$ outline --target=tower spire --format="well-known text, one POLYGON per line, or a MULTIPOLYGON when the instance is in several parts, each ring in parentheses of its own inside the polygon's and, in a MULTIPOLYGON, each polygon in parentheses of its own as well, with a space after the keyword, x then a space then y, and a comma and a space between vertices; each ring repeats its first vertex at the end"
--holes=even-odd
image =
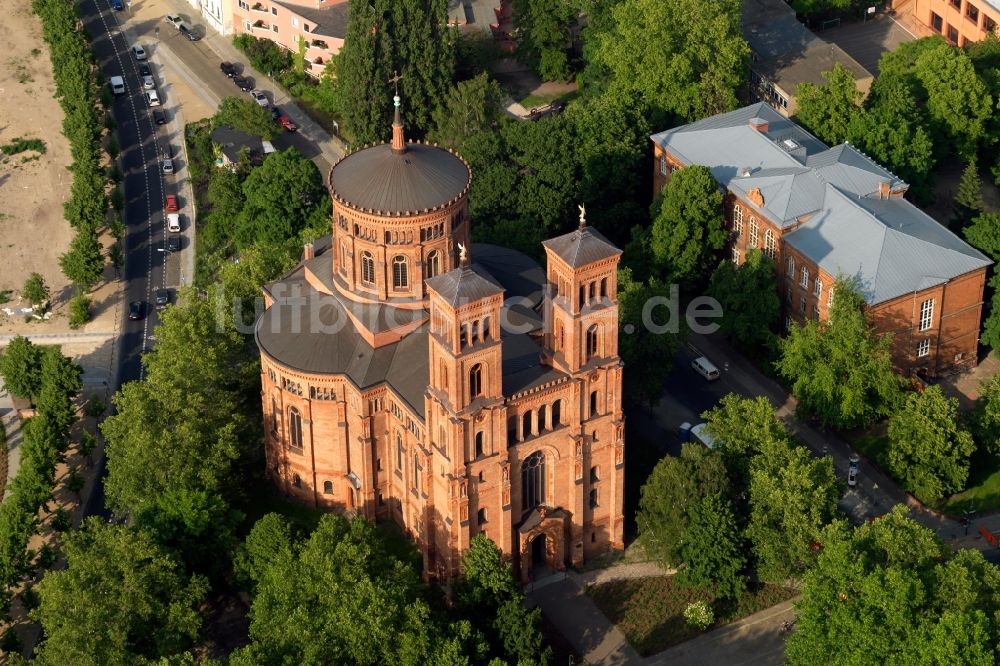
POLYGON ((398 89, 398 83, 401 77, 395 69, 392 76, 388 81, 394 85, 394 95, 393 99, 394 109, 394 119, 392 127, 392 141, 391 148, 394 153, 401 153, 405 152, 406 148, 403 124, 401 120, 401 100, 398 89))

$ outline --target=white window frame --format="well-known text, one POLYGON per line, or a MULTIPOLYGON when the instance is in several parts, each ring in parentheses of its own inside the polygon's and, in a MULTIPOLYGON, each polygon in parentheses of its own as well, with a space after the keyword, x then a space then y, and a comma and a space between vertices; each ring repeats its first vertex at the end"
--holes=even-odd
POLYGON ((790 278, 794 279, 795 273, 795 259, 793 256, 789 256, 787 262, 787 274, 790 278))
POLYGON ((821 297, 823 288, 823 282, 818 276, 815 281, 814 290, 814 294, 818 299, 821 297))
POLYGON ((804 266, 800 268, 800 272, 799 283, 802 288, 808 289, 809 283, 809 268, 804 266))
POLYGON ((299 26, 299 21, 297 17, 293 16, 291 19, 291 25, 292 27, 297 29, 299 26))
POLYGON ((922 331, 930 330, 933 326, 934 304, 934 299, 927 299, 921 303, 920 309, 919 330, 922 331))
POLYGON ((735 265, 740 265, 740 250, 736 247, 731 248, 731 259, 735 265))
POLYGON ((660 175, 665 176, 669 173, 668 168, 667 159, 665 155, 660 155, 660 175))
POLYGON ((827 307, 832 309, 834 302, 834 293, 835 289, 832 285, 828 290, 827 307))
POLYGON ((743 210, 738 202, 734 202, 733 209, 733 215, 734 231, 738 236, 742 237, 743 225, 743 210))
POLYGON ((777 245, 775 236, 773 232, 769 227, 765 231, 765 241, 764 254, 771 259, 775 259, 777 245))
POLYGON ((930 348, 931 342, 929 338, 921 339, 918 344, 917 351, 917 357, 920 358, 928 356, 930 352, 930 348))
POLYGON ((749 224, 749 231, 748 246, 752 248, 757 248, 759 240, 759 229, 756 218, 751 216, 749 224))

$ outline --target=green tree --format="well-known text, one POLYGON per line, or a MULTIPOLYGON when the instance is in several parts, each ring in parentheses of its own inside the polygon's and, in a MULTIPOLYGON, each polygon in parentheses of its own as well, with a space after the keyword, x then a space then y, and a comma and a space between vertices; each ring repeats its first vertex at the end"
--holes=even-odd
MULTIPOLYGON (((84 325, 90 318, 90 309, 92 302, 82 291, 78 291, 70 301, 69 306, 69 319, 68 323, 71 329, 77 329, 84 325)), ((119 247, 117 244, 112 247, 119 247)))
POLYGON ((59 262, 63 272, 70 281, 79 286, 88 289, 94 286, 102 277, 105 260, 101 245, 93 227, 80 227, 71 244, 69 250, 61 256, 59 262))
MULTIPOLYGON (((750 51, 740 29, 741 3, 731 0, 709 3, 686 0, 667 2, 660 0, 622 0, 608 7, 608 15, 600 17, 598 30, 590 33, 591 46, 586 50, 596 67, 608 72, 608 93, 623 97, 636 97, 650 108, 686 121, 733 109, 738 105, 737 92, 744 86, 750 51)), ((657 124, 668 119, 659 118, 657 124)))
POLYGON ((320 220, 328 220, 330 213, 330 200, 321 175, 315 165, 293 149, 269 154, 261 166, 252 170, 243 183, 245 203, 237 223, 236 238, 238 247, 247 247, 256 242, 277 245, 296 235, 304 228, 318 225, 320 220))
POLYGON ((33 305, 39 305, 48 300, 49 296, 49 290, 43 277, 38 272, 32 272, 24 283, 21 292, 22 297, 26 299, 33 305))
POLYGON ((982 182, 979 174, 976 159, 971 159, 963 171, 959 184, 954 203, 957 220, 964 225, 979 213, 983 212, 984 206, 982 195, 982 182))
POLYGON ((623 389, 624 400, 629 403, 654 404, 662 394, 664 380, 673 367, 673 358, 684 342, 687 331, 683 324, 680 313, 663 306, 670 302, 668 290, 657 283, 639 283, 633 278, 631 269, 623 268, 618 273, 619 334, 619 354, 626 366, 646 368, 642 373, 625 373, 623 389))
POLYGON ((683 534, 683 539, 680 549, 684 565, 675 576, 680 584, 712 591, 719 597, 738 598, 745 588, 745 581, 741 573, 746 565, 744 541, 729 499, 719 494, 704 496, 688 508, 688 525, 683 534))
POLYGON ((811 15, 820 14, 826 12, 835 12, 839 13, 850 8, 851 4, 850 0, 794 0, 790 3, 797 14, 804 15, 811 15))
POLYGON ((41 368, 43 348, 35 345, 26 337, 19 335, 11 340, 0 355, 0 374, 3 378, 5 387, 11 394, 24 398, 31 399, 39 394, 41 387, 41 368))
POLYGON ((254 570, 256 585, 251 614, 251 644, 233 655, 233 664, 277 663, 314 664, 362 664, 385 663, 412 665, 432 663, 452 646, 452 640, 423 597, 425 592, 416 569, 393 557, 373 524, 361 518, 349 522, 341 516, 325 514, 307 541, 282 549, 266 560, 256 561, 264 570, 254 570))
POLYGON ((996 262, 1000 261, 1000 214, 984 212, 972 219, 971 224, 964 228, 963 232, 967 241, 996 262))
POLYGON ((690 283, 714 268, 720 251, 726 243, 726 233, 722 211, 722 195, 714 178, 708 168, 698 165, 693 165, 675 172, 670 178, 662 196, 654 201, 652 210, 653 224, 650 234, 649 243, 655 265, 664 282, 690 283))
POLYGON ((772 353, 776 345, 774 330, 780 318, 781 304, 777 294, 777 280, 774 262, 756 250, 749 250, 744 262, 739 265, 729 261, 722 262, 712 275, 707 292, 722 305, 723 316, 719 328, 737 346, 746 353, 766 357, 772 353))
POLYGON ((889 467, 905 488, 923 500, 933 502, 964 488, 969 473, 969 458, 975 449, 972 435, 958 426, 958 399, 945 397, 939 386, 933 385, 921 392, 909 394, 900 410, 890 417, 888 432, 889 440, 888 455, 889 467))
POLYGON ((429 140, 451 147, 456 147, 475 134, 482 132, 492 132, 499 122, 504 94, 497 82, 489 77, 488 73, 484 72, 473 78, 459 83, 449 88, 442 104, 433 111, 434 129, 428 133, 429 140))
POLYGON ((816 417, 824 424, 838 428, 847 428, 870 424, 890 413, 898 401, 902 380, 892 369, 889 335, 877 335, 867 323, 863 298, 850 282, 838 280, 834 287, 836 296, 827 322, 810 321, 802 326, 794 326, 787 337, 780 342, 781 356, 775 365, 780 375, 790 382, 801 413, 816 417))
POLYGON ((988 381, 980 384, 980 397, 976 404, 971 422, 977 450, 986 450, 992 455, 1000 455, 1000 375, 995 375, 988 381))
POLYGON ((299 539, 290 522, 282 515, 275 513, 269 513, 257 520, 247 537, 234 556, 233 567, 236 580, 253 594, 257 583, 265 579, 272 567, 279 565, 292 559, 299 539))
POLYGON ((852 530, 841 520, 827 527, 818 540, 823 545, 814 568, 805 574, 795 631, 786 639, 786 656, 791 666, 821 663, 952 664, 988 664, 993 662, 1000 594, 1000 569, 984 560, 980 551, 964 549, 954 552, 931 531, 907 517, 904 507, 898 506, 889 514, 852 530))
POLYGON ((571 29, 575 25, 578 13, 577 3, 570 0, 523 0, 514 5, 514 25, 518 33, 518 56, 544 80, 567 80, 570 74, 570 61, 568 52, 572 41, 571 29))
POLYGON ((785 426, 777 417, 773 407, 766 397, 747 398, 731 392, 722 398, 718 405, 700 416, 708 423, 707 431, 715 442, 715 451, 721 455, 736 488, 747 488, 750 484, 750 462, 753 457, 789 439, 785 426))
POLYGON ((796 90, 796 96, 798 107, 796 114, 797 119, 821 139, 831 145, 840 144, 851 137, 850 128, 861 113, 860 104, 864 95, 858 88, 853 74, 838 62, 832 70, 822 73, 826 83, 820 86, 808 82, 799 84, 796 90))
POLYGON ((527 666, 545 666, 551 658, 551 648, 546 645, 540 629, 541 613, 538 608, 529 611, 524 608, 524 594, 512 574, 510 563, 506 561, 497 545, 481 533, 472 539, 462 561, 462 576, 453 583, 456 608, 463 616, 470 618, 480 635, 494 638, 493 656, 504 659, 506 663, 515 663, 527 666))
POLYGON ((973 157, 979 143, 985 138, 986 124, 993 112, 994 103, 984 83, 976 73, 971 60, 962 50, 945 43, 940 43, 923 53, 917 58, 914 71, 927 93, 926 107, 931 119, 941 127, 954 142, 958 153, 967 159, 973 157))
POLYGON ((264 108, 251 99, 244 97, 229 96, 222 99, 217 111, 212 120, 212 127, 229 126, 251 135, 258 136, 266 140, 274 140, 280 133, 280 129, 273 119, 269 110, 264 108))
POLYGON ((683 548, 690 521, 690 509, 703 498, 718 494, 729 495, 730 485, 723 459, 719 454, 696 444, 684 443, 679 457, 667 456, 659 461, 642 487, 639 507, 636 515, 639 537, 647 554, 653 559, 668 567, 678 566, 685 561, 683 548))
POLYGON ((444 0, 374 0, 368 3, 350 4, 345 45, 337 59, 338 88, 343 92, 341 106, 356 143, 374 143, 388 138, 391 124, 393 86, 390 80, 397 71, 402 77, 399 84, 405 122, 411 135, 421 136, 433 126, 431 116, 439 101, 446 98, 455 68, 454 34, 447 28, 447 6, 444 0))
MULTIPOLYGON (((501 127, 508 159, 512 162, 519 175, 513 195, 513 201, 519 217, 540 225, 544 234, 560 231, 568 220, 576 217, 578 194, 577 170, 574 155, 575 128, 571 120, 563 114, 550 116, 539 122, 508 122, 501 127)), ((511 196, 508 192, 506 207, 510 208, 511 196)))
POLYGON ((980 337, 981 343, 994 349, 1000 348, 1000 275, 995 273, 988 281, 989 287, 993 294, 988 317, 983 323, 983 330, 980 337))
POLYGON ((817 557, 813 546, 825 526, 836 516, 840 491, 830 456, 815 458, 803 447, 786 439, 765 440, 760 452, 751 459, 749 496, 750 514, 746 535, 752 546, 758 577, 762 580, 779 583, 806 570, 817 557))
POLYGON ((89 518, 80 530, 64 534, 62 547, 67 561, 67 569, 48 572, 38 587, 42 603, 31 615, 44 627, 45 637, 36 655, 42 664, 123 665, 176 656, 189 648, 200 631, 201 621, 198 609, 207 591, 207 581, 197 576, 188 577, 179 562, 154 543, 148 534, 125 527, 106 523, 98 518, 89 518))

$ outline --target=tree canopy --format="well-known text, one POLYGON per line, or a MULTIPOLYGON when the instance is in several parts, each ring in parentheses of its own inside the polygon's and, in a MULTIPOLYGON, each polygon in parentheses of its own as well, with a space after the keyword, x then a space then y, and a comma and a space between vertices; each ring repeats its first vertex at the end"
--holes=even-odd
POLYGON ((26 337, 19 335, 14 337, 0 353, 0 374, 3 378, 5 387, 11 394, 28 399, 33 399, 41 390, 41 367, 43 352, 43 348, 34 344, 26 337))
POLYGON ((745 587, 745 580, 742 573, 747 563, 743 536, 730 499, 718 493, 703 497, 692 504, 688 511, 688 523, 680 548, 684 566, 675 574, 679 583, 712 591, 719 597, 739 597, 745 587))
POLYGON ((41 602, 32 615, 44 628, 45 636, 37 655, 42 664, 117 665, 123 666, 182 654, 199 634, 202 621, 197 609, 207 593, 207 582, 199 576, 188 576, 179 562, 155 543, 146 532, 107 523, 97 517, 88 519, 80 529, 66 534, 62 546, 67 562, 66 570, 50 570, 38 586, 41 602))
POLYGON ((569 0, 522 0, 514 4, 514 25, 518 35, 518 56, 544 80, 567 80, 570 75, 570 63, 569 50, 572 38, 571 31, 575 24, 578 14, 577 2, 569 0))
POLYGON ((864 96, 858 88, 853 74, 838 62, 831 71, 823 72, 826 83, 820 86, 807 82, 797 85, 796 96, 798 108, 796 113, 797 119, 821 139, 831 145, 840 144, 851 137, 851 127, 861 110, 860 104, 864 96))
POLYGON ((267 140, 272 140, 279 136, 281 130, 272 117, 271 112, 247 97, 228 96, 222 100, 216 113, 212 119, 212 127, 229 126, 246 133, 267 140))
POLYGON ((776 337, 774 332, 780 318, 781 304, 778 296, 776 270, 773 261, 765 256, 758 250, 749 250, 744 262, 738 265, 731 261, 722 261, 712 275, 707 292, 721 304, 723 315, 719 329, 738 347, 747 354, 768 357, 776 347, 776 337))
POLYGON ((488 73, 484 72, 471 79, 457 83, 449 88, 442 104, 433 111, 432 116, 435 125, 428 135, 429 140, 453 147, 461 146, 465 141, 480 132, 491 132, 499 122, 504 94, 497 82, 491 78, 488 73))
POLYGON ((889 334, 877 335, 868 324, 862 297, 850 282, 842 279, 835 283, 835 297, 828 321, 811 320, 802 325, 794 325, 788 335, 780 342, 781 356, 775 365, 780 375, 790 382, 801 413, 815 417, 825 424, 839 428, 845 428, 867 425, 889 414, 898 401, 902 380, 892 369, 889 334))
POLYGON ((888 453, 889 467, 905 488, 924 501, 935 501, 964 488, 969 472, 969 459, 975 448, 972 435, 958 425, 958 399, 945 397, 939 385, 931 385, 921 392, 908 394, 900 410, 890 417, 888 431, 889 442, 888 453))
POLYGON ((980 551, 963 549, 953 553, 932 531, 908 518, 904 507, 898 505, 891 513, 852 530, 841 520, 825 528, 818 540, 822 546, 815 567, 805 574, 795 631, 786 640, 786 657, 792 666, 821 663, 857 663, 986 664, 993 663, 1000 595, 1000 569, 984 560, 980 551))

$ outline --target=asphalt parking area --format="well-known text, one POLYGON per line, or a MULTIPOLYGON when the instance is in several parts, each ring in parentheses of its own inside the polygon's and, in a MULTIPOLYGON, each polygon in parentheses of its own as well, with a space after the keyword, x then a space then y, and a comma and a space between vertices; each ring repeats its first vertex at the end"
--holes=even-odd
POLYGON ((840 47, 873 75, 878 75, 878 60, 883 53, 893 50, 901 44, 916 39, 913 35, 895 22, 887 15, 882 14, 866 23, 842 23, 839 27, 817 32, 819 37, 840 47))

